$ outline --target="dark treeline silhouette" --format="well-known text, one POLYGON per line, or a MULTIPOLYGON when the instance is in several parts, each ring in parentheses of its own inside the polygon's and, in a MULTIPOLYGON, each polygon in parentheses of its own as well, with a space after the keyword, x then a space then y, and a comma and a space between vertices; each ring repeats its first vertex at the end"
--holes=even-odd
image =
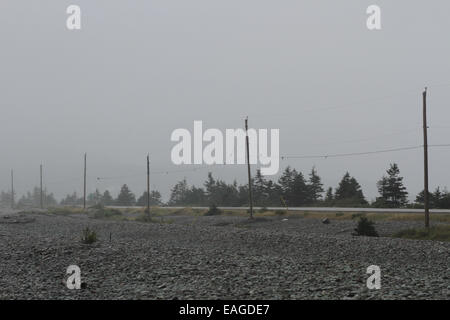
MULTIPOLYGON (((398 165, 393 162, 387 170, 385 175, 376 183, 379 195, 373 202, 369 203, 366 199, 359 182, 346 171, 341 180, 335 188, 330 187, 324 191, 322 180, 314 168, 306 175, 288 166, 277 181, 265 178, 258 169, 252 183, 254 205, 262 207, 276 207, 285 206, 289 207, 310 206, 352 207, 401 208, 423 208, 423 191, 417 195, 414 203, 408 203, 408 193, 403 183, 398 165)), ((230 184, 222 180, 214 178, 209 172, 206 180, 201 187, 189 186, 185 178, 179 182, 171 189, 170 200, 166 203, 162 203, 160 191, 152 190, 150 196, 150 204, 154 206, 164 205, 175 206, 225 206, 236 207, 249 205, 248 184, 239 185, 236 181, 230 184)), ((147 192, 143 192, 138 199, 125 183, 117 196, 117 198, 113 198, 108 189, 102 193, 98 190, 87 195, 87 202, 89 206, 97 204, 123 206, 147 206, 147 192)), ((429 193, 430 208, 450 209, 450 193, 446 190, 438 187, 433 193, 429 193)), ((40 192, 39 188, 34 188, 33 192, 29 192, 15 203, 17 207, 38 207, 40 203, 40 192)), ((78 206, 83 204, 83 198, 75 192, 61 200, 60 205, 78 206)), ((7 192, 0 192, 0 206, 11 206, 11 194, 7 192)), ((44 192, 44 206, 50 206, 57 205, 56 201, 51 193, 44 192)))
MULTIPOLYGON (((254 205, 262 207, 279 206, 297 207, 302 206, 367 206, 368 202, 365 199, 359 183, 347 172, 341 180, 334 193, 331 187, 323 198, 324 191, 322 181, 314 167, 306 178, 301 172, 288 166, 277 181, 270 180, 261 175, 260 169, 252 181, 254 205)), ((231 185, 216 179, 209 173, 203 187, 189 186, 185 180, 178 182, 172 189, 168 204, 173 206, 186 205, 208 206, 213 204, 219 206, 248 206, 248 185, 238 185, 235 180, 231 185)))
MULTIPOLYGON (((25 195, 22 195, 19 199, 15 199, 15 208, 39 207, 41 203, 41 192, 39 187, 34 187, 32 192, 28 191, 25 195)), ((46 189, 43 189, 43 194, 42 198, 43 206, 48 207, 57 205, 58 203, 53 194, 48 192, 46 189)), ((11 192, 3 192, 3 190, 0 194, 0 206, 7 207, 11 206, 12 199, 11 198, 11 192)))
MULTIPOLYGON (((393 162, 387 170, 385 175, 376 183, 379 194, 375 201, 370 203, 366 200, 359 182, 346 171, 341 180, 335 188, 330 187, 325 191, 320 177, 314 167, 306 177, 302 173, 288 166, 283 172, 280 178, 276 181, 265 178, 258 169, 252 181, 253 197, 255 206, 266 207, 272 206, 276 207, 283 206, 293 207, 306 206, 356 207, 399 208, 423 208, 423 192, 418 195, 414 203, 408 203, 406 187, 404 186, 398 165, 393 162)), ((215 179, 210 172, 202 187, 189 186, 185 179, 181 180, 172 188, 170 198, 167 204, 174 206, 208 206, 212 205, 223 206, 248 206, 248 184, 238 185, 236 181, 230 184, 219 179, 215 179)), ((450 208, 450 193, 445 190, 441 191, 439 187, 430 197, 431 201, 430 206, 434 208, 450 208)))
MULTIPOLYGON (((136 201, 136 197, 125 183, 121 188, 117 198, 113 198, 108 190, 107 190, 102 193, 97 189, 96 191, 87 195, 86 203, 90 206, 100 204, 107 206, 147 206, 147 192, 144 192, 136 201)), ((83 198, 79 196, 74 191, 74 193, 65 197, 59 204, 69 206, 79 205, 83 205, 83 198)), ((150 205, 162 205, 161 195, 158 191, 154 190, 150 192, 150 205)))

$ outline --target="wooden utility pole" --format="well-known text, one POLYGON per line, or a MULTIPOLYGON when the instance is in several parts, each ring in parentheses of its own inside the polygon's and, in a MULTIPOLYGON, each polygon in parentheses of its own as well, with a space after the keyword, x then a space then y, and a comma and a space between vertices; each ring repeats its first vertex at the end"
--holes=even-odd
POLYGON ((150 166, 149 155, 147 155, 147 212, 150 216, 150 166))
POLYGON ((11 170, 11 208, 14 209, 15 202, 14 199, 14 177, 13 170, 11 170))
POLYGON ((41 163, 40 168, 40 208, 43 209, 43 167, 41 163))
POLYGON ((86 209, 86 161, 87 155, 85 152, 84 157, 84 184, 83 201, 83 209, 86 209))
POLYGON ((248 176, 249 186, 249 193, 250 213, 250 217, 252 220, 253 216, 253 208, 252 189, 252 185, 251 176, 250 163, 249 146, 248 127, 248 116, 245 120, 246 141, 247 157, 248 176))
POLYGON ((426 110, 427 106, 426 107, 427 97, 427 87, 423 92, 423 126, 424 148, 424 200, 425 222, 425 227, 429 229, 429 202, 428 169, 428 150, 427 131, 428 127, 427 126, 427 114, 426 110))

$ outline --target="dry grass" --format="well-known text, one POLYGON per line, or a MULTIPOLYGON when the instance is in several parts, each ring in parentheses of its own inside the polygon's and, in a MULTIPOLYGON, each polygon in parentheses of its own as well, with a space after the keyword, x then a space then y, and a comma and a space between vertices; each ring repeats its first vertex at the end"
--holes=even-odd
POLYGON ((410 239, 423 240, 447 241, 450 241, 450 225, 444 225, 440 226, 435 226, 428 229, 423 228, 419 229, 413 229, 403 230, 393 235, 393 237, 410 239))
MULTIPOLYGON (((364 216, 373 221, 424 221, 424 215, 419 213, 402 213, 366 212, 362 213, 354 212, 347 212, 343 211, 337 212, 304 211, 289 211, 285 214, 281 215, 275 211, 269 210, 262 213, 255 209, 254 216, 257 217, 272 217, 276 216, 289 217, 304 217, 316 219, 322 219, 327 218, 331 220, 354 220, 362 216, 364 216)), ((430 213, 430 220, 438 222, 450 223, 450 214, 442 214, 430 213)), ((201 215, 207 210, 197 210, 190 208, 177 209, 177 214, 184 215, 191 215, 194 211, 196 215, 201 215)), ((248 216, 249 214, 247 210, 237 209, 228 209, 223 214, 235 216, 248 216)), ((159 208, 162 212, 172 212, 167 214, 173 214, 174 209, 159 208)))
MULTIPOLYGON (((362 216, 364 216, 373 221, 424 221, 424 215, 417 213, 402 213, 368 212, 361 213, 340 211, 336 212, 304 211, 289 211, 281 215, 277 211, 269 210, 262 212, 255 209, 254 214, 255 217, 303 217, 315 219, 322 219, 327 218, 331 220, 354 220, 362 216)), ((161 217, 174 215, 203 216, 209 209, 196 209, 189 207, 175 209, 162 207, 151 207, 151 215, 154 217, 161 217)), ((140 207, 133 208, 114 208, 123 213, 125 220, 136 220, 136 218, 145 214, 146 208, 140 207)), ((70 214, 79 214, 84 213, 83 209, 78 207, 61 207, 48 209, 48 213, 65 215, 70 214)), ((222 211, 222 215, 237 216, 249 216, 248 210, 243 209, 230 209, 222 211)), ((450 214, 442 214, 430 213, 430 220, 437 222, 450 223, 450 214)))
POLYGON ((51 214, 62 215, 81 214, 85 213, 85 211, 80 207, 52 207, 47 209, 47 212, 51 214))

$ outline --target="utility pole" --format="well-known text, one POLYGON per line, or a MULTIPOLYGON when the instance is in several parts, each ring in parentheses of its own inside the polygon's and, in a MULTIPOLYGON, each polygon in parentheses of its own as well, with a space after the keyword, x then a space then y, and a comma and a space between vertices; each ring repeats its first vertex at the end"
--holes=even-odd
POLYGON ((40 208, 43 209, 43 167, 41 163, 40 168, 40 208))
POLYGON ((83 202, 83 209, 86 209, 86 161, 87 155, 85 152, 84 157, 84 185, 83 202))
POLYGON ((424 147, 424 199, 425 221, 425 227, 429 229, 429 201, 428 170, 428 152, 427 129, 427 114, 426 110, 427 106, 426 107, 427 97, 427 89, 426 86, 423 92, 423 125, 424 147))
POLYGON ((150 214, 150 166, 149 155, 147 155, 147 212, 149 216, 150 214))
POLYGON ((245 120, 246 141, 247 157, 248 176, 249 186, 249 192, 250 212, 250 217, 252 220, 253 216, 253 208, 252 189, 251 174, 250 167, 250 163, 249 146, 248 127, 248 116, 245 120))
POLYGON ((12 168, 11 171, 11 208, 14 209, 15 202, 14 199, 14 176, 12 168))

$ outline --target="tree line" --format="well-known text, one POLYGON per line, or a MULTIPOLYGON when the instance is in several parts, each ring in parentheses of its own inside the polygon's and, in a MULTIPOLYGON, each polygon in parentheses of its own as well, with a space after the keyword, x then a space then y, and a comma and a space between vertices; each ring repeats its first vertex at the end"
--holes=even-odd
MULTIPOLYGON (((379 195, 374 201, 369 202, 365 197, 361 187, 355 177, 346 172, 335 188, 329 187, 326 191, 323 187, 322 179, 314 168, 306 175, 289 166, 285 168, 279 179, 275 181, 264 177, 258 169, 252 181, 253 201, 255 206, 266 207, 272 206, 276 207, 283 206, 289 207, 312 206, 347 207, 405 208, 422 208, 424 203, 424 191, 418 194, 414 202, 410 203, 408 199, 408 193, 403 181, 398 165, 393 162, 377 183, 377 187, 379 195)), ((170 197, 167 203, 162 202, 160 191, 152 190, 150 196, 150 205, 155 206, 167 205, 172 206, 209 206, 213 204, 217 206, 249 206, 249 195, 248 184, 239 185, 236 181, 230 184, 220 179, 215 178, 209 172, 207 178, 202 187, 190 186, 185 179, 176 183, 171 190, 170 197)), ((97 204, 123 206, 147 206, 147 192, 143 192, 138 199, 125 183, 115 199, 107 189, 102 193, 98 190, 86 196, 87 205, 93 205, 97 204)), ((430 208, 450 209, 450 194, 446 189, 438 188, 429 194, 430 208)), ((40 188, 34 188, 33 192, 29 192, 17 201, 16 206, 21 207, 40 206, 40 188)), ((60 205, 74 206, 83 204, 83 199, 75 192, 60 201, 60 205)), ((52 194, 44 191, 44 206, 55 206, 57 202, 52 194)), ((0 205, 9 206, 11 202, 11 193, 0 192, 0 205)))

